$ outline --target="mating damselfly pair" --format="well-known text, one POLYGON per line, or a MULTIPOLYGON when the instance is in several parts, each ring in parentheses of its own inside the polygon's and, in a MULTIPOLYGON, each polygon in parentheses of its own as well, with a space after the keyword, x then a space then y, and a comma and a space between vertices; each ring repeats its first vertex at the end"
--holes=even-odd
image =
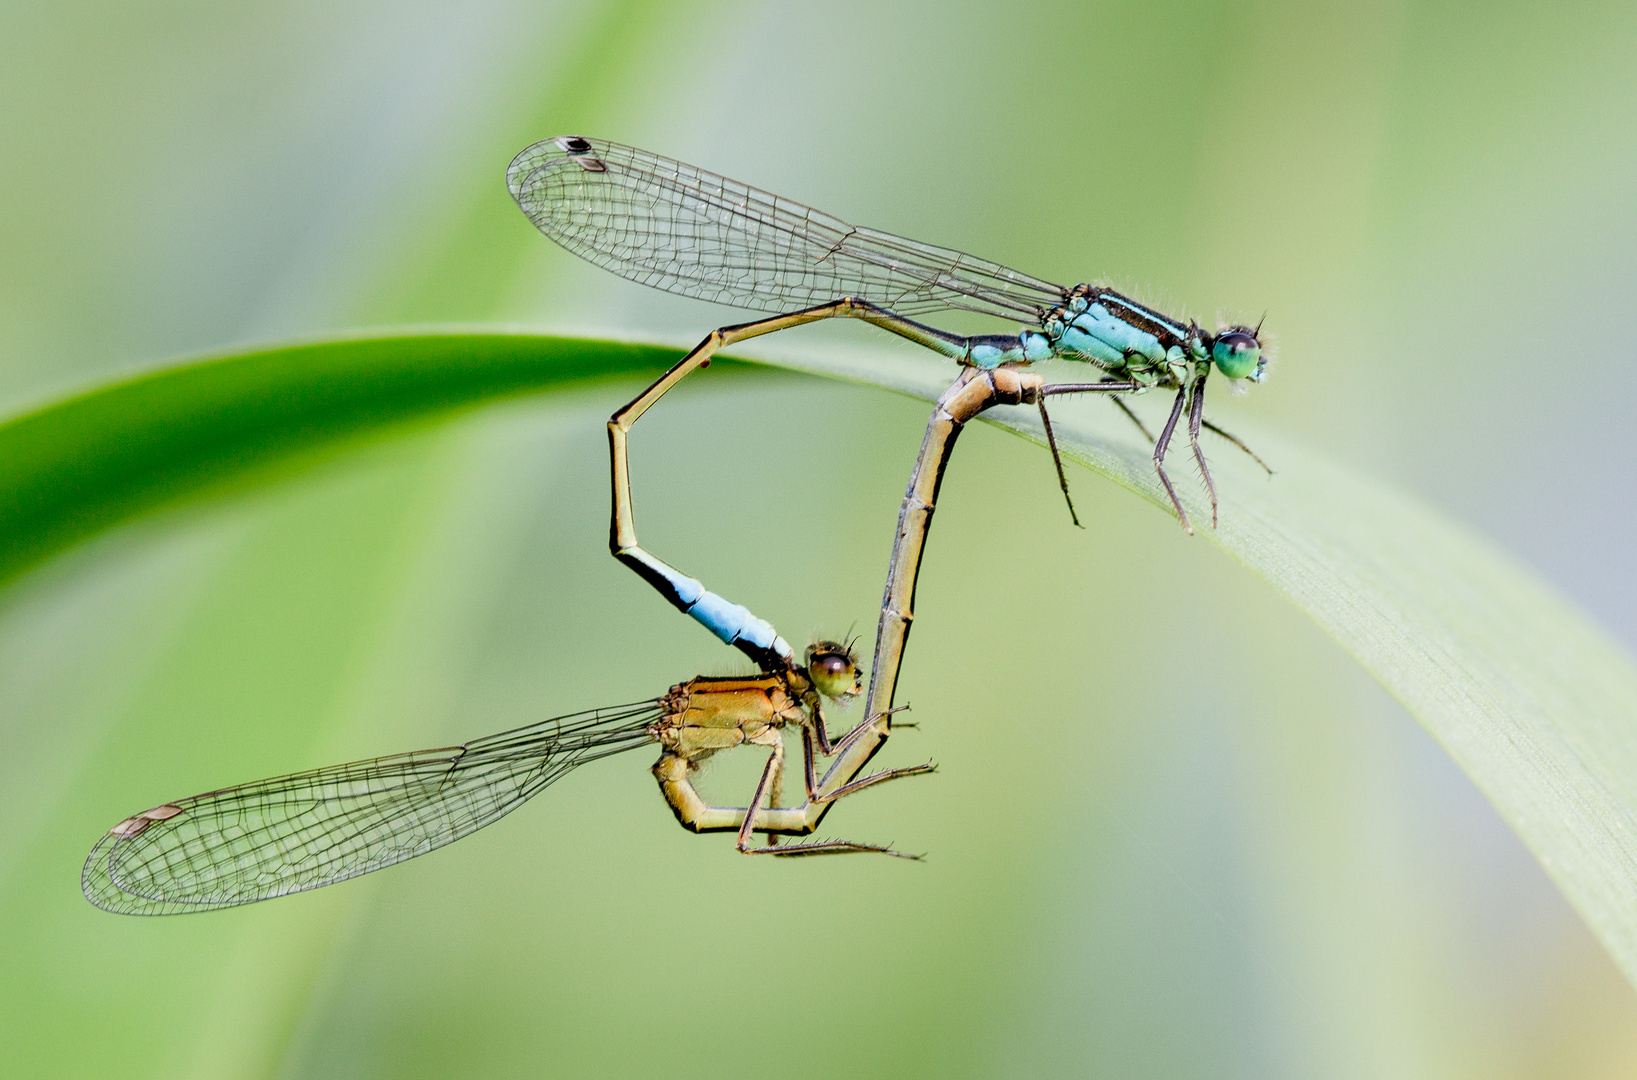
MULTIPOLYGON (((614 143, 565 135, 535 144, 516 156, 506 175, 511 194, 537 228, 575 254, 626 278, 682 295, 775 313, 773 317, 718 329, 610 420, 611 551, 672 603, 757 663, 755 676, 693 678, 656 699, 550 719, 461 745, 378 758, 214 791, 168 802, 121 821, 98 841, 85 865, 81 884, 90 901, 113 912, 164 914, 227 907, 326 885, 423 854, 498 819, 579 764, 644 746, 661 748, 653 773, 679 822, 693 831, 732 831, 742 852, 788 856, 866 852, 900 855, 888 846, 840 840, 778 843, 780 836, 810 836, 836 800, 887 780, 931 772, 929 764, 859 775, 891 734, 896 683, 912 621, 916 580, 945 466, 964 424, 997 404, 1035 405, 1056 458, 1046 398, 1066 394, 1106 394, 1142 428, 1122 399, 1156 389, 1175 393, 1152 455, 1157 475, 1185 530, 1192 528, 1164 466, 1168 448, 1182 417, 1216 517, 1217 495, 1198 437, 1203 428, 1246 447, 1204 417, 1205 386, 1213 370, 1229 380, 1262 381, 1267 363, 1259 327, 1233 325, 1211 333, 1097 284, 1062 287, 969 255, 846 223, 800 204, 673 160, 614 143), (849 701, 862 689, 851 645, 817 641, 801 660, 771 625, 644 550, 636 541, 627 438, 635 422, 670 389, 724 347, 768 333, 833 317, 858 318, 955 360, 962 370, 934 407, 903 501, 883 595, 865 716, 844 737, 831 741, 822 701, 849 701), (711 807, 693 786, 694 773, 713 754, 741 745, 763 746, 769 757, 746 807, 711 807), (1028 323, 1015 334, 957 335, 911 318, 964 310, 1028 323), (785 727, 802 735, 805 802, 782 807, 785 727), (1097 381, 1048 383, 1028 366, 1052 358, 1088 363, 1097 381)), ((1069 488, 1059 459, 1057 477, 1066 498, 1069 488)))

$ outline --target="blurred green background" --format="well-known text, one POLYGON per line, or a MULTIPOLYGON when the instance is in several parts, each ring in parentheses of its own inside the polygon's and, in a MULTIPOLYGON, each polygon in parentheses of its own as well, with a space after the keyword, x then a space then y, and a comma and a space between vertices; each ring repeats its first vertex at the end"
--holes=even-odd
MULTIPOLYGON (((638 753, 585 768, 518 813, 447 852, 329 890, 220 914, 158 921, 108 917, 78 896, 83 853, 112 821, 168 797, 299 768, 478 735, 555 713, 637 698, 740 662, 606 557, 604 419, 638 384, 526 399, 307 456, 279 477, 146 516, 66 553, 0 592, 0 972, 0 1068, 6 1075, 203 1077, 626 1076, 1608 1077, 1637 1075, 1637 998, 1522 846, 1428 737, 1328 640, 1241 569, 1140 500, 1080 473, 1072 478, 1088 532, 1069 527, 1044 454, 988 428, 968 434, 946 484, 902 692, 923 726, 894 738, 883 761, 938 760, 938 775, 852 799, 826 821, 837 834, 931 853, 923 866, 860 857, 771 866, 675 828, 638 753)), ((1418 493, 1528 561, 1628 643, 1637 641, 1632 439, 1637 222, 1637 5, 1544 5, 487 3, 8 4, 0 8, 0 398, 8 412, 181 353, 359 325, 477 319, 688 344, 739 314, 649 292, 578 262, 537 235, 504 193, 504 165, 535 138, 577 131, 668 153, 868 224, 980 253, 1055 280, 1107 279, 1204 320, 1268 313, 1281 361, 1267 386, 1216 407, 1222 421, 1254 413, 1316 448, 1418 493)), ((924 405, 796 376, 715 372, 668 399, 633 438, 644 543, 799 638, 872 626, 896 505, 926 417, 924 405), (747 507, 724 523, 700 498, 742 489, 747 507)), ((894 349, 857 326, 764 348, 894 349)), ((750 756, 712 768, 707 790, 731 802, 755 773, 750 756)))

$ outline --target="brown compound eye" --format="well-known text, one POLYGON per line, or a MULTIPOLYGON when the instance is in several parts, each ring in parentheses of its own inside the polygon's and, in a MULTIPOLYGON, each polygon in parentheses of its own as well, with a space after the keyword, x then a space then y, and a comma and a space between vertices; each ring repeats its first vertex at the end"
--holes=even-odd
POLYGON ((831 655, 820 658, 815 661, 815 670, 820 673, 829 677, 843 677, 850 673, 851 665, 842 657, 831 655))
POLYGON ((808 673, 816 689, 827 697, 841 699, 851 698, 862 692, 862 684, 855 657, 847 647, 839 643, 820 641, 808 647, 807 654, 808 673))

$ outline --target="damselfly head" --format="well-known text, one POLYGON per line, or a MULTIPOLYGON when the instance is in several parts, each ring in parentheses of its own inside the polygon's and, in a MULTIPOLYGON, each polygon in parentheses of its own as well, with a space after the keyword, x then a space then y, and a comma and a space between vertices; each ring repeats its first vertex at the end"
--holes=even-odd
POLYGON ((1267 361, 1258 333, 1259 329, 1235 324, 1217 334, 1211 343, 1211 358, 1220 372, 1229 379, 1246 379, 1259 383, 1265 377, 1267 361))
POLYGON ((809 645, 806 651, 807 670, 815 688, 825 696, 845 703, 859 695, 863 688, 855 654, 848 645, 837 642, 820 640, 809 645))

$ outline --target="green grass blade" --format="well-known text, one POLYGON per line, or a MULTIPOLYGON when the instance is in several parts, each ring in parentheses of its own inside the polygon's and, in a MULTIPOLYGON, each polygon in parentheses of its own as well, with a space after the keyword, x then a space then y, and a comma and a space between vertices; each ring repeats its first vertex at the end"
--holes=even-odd
POLYGON ((0 426, 0 584, 53 553, 109 525, 209 485, 234 482, 248 471, 276 465, 304 451, 492 400, 664 367, 675 350, 639 345, 520 334, 448 331, 336 338, 242 351, 169 366, 106 384, 10 419, 0 426))
MULTIPOLYGON (((1436 737, 1524 839, 1627 973, 1637 982, 1637 669, 1618 646, 1527 570, 1425 505, 1260 431, 1241 431, 1278 472, 1271 479, 1220 441, 1210 447, 1224 506, 1220 529, 1199 529, 1320 624, 1436 737)), ((320 447, 498 399, 663 367, 677 352, 657 347, 510 333, 450 331, 336 339, 236 353, 167 368, 101 387, 0 423, 0 582, 87 536, 156 505, 224 484, 320 447)), ((1144 448, 1106 408, 1066 406, 1054 418, 1065 455, 1165 509, 1144 448)), ((932 399, 954 375, 954 368, 901 353, 887 358, 839 349, 833 357, 784 365, 932 399)), ((1210 520, 1187 467, 1185 445, 1176 452, 1178 484, 1197 523, 1210 520)), ((994 421, 1039 440, 1038 417, 1021 409, 995 411, 994 421)), ((1039 483, 1054 482, 1043 460, 1039 483)))

